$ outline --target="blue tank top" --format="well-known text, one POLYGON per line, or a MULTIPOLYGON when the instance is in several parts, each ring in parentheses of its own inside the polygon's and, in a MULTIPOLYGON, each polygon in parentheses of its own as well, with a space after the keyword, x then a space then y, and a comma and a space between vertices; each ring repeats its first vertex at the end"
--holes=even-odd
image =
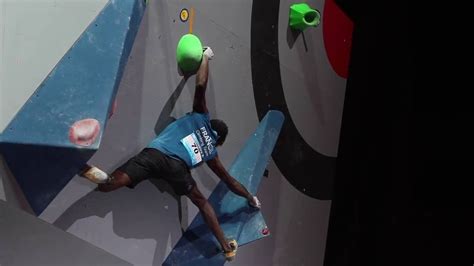
POLYGON ((208 113, 199 113, 193 112, 187 114, 169 125, 154 139, 150 143, 147 147, 157 149, 165 154, 182 160, 191 168, 193 168, 204 162, 214 158, 217 154, 216 145, 216 141, 217 137, 211 127, 209 115, 208 113))

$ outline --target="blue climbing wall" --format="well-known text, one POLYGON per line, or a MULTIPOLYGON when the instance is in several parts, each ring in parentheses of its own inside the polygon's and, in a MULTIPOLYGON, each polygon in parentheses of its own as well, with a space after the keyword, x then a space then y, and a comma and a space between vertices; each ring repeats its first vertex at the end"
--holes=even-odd
POLYGON ((145 2, 141 0, 125 0, 115 1, 111 0, 59 62, 21 109, 0 136, 0 149, 11 171, 16 178, 28 201, 36 214, 40 214, 99 147, 102 134, 106 125, 121 78, 145 9, 145 2), (70 128, 75 122, 90 118, 97 120, 100 126, 99 134, 93 143, 87 146, 80 146, 71 142, 69 136, 70 128))
MULTIPOLYGON (((252 195, 256 194, 281 129, 284 119, 283 113, 277 111, 269 111, 260 124, 253 135, 249 138, 230 168, 229 173, 249 190, 252 195)), ((226 237, 230 239, 236 239, 240 246, 262 238, 268 235, 268 229, 260 211, 250 207, 245 199, 236 195, 230 191, 221 180, 208 199, 214 209, 226 237)), ((225 261, 219 244, 199 213, 194 219, 165 261, 162 265, 223 265, 225 261)))

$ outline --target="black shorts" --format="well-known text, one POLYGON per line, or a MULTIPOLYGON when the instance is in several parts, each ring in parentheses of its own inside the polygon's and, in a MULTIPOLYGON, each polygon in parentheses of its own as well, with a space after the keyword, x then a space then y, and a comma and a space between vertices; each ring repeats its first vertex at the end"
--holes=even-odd
POLYGON ((124 164, 117 169, 118 170, 127 174, 131 178, 132 182, 126 187, 133 188, 142 181, 149 178, 162 178, 167 181, 178 195, 185 195, 190 193, 196 183, 192 177, 188 166, 182 161, 167 155, 156 149, 150 148, 144 148, 141 152, 130 159, 124 164))

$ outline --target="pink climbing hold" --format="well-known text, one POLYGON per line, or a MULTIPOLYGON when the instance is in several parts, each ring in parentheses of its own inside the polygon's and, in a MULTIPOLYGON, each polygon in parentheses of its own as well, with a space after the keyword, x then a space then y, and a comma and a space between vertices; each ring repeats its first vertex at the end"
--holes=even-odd
POLYGON ((83 120, 77 121, 70 127, 69 134, 69 138, 71 142, 77 145, 84 146, 89 146, 94 143, 100 131, 100 123, 95 119, 85 119, 83 120))
POLYGON ((270 229, 269 231, 268 227, 266 227, 262 229, 262 234, 264 235, 268 235, 270 233, 270 229))

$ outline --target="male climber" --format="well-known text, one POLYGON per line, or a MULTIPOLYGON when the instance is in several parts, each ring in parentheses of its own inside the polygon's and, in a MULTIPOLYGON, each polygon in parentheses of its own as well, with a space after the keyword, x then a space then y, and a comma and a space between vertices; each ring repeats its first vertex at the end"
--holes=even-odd
POLYGON ((210 204, 200 191, 190 173, 190 169, 198 166, 205 162, 211 169, 227 186, 232 192, 247 199, 250 205, 255 208, 260 208, 260 203, 256 196, 251 195, 245 187, 229 175, 218 157, 216 147, 223 144, 229 130, 224 122, 216 119, 210 120, 205 97, 208 78, 208 62, 214 56, 213 52, 209 47, 205 47, 201 64, 197 72, 193 108, 193 112, 189 113, 167 126, 148 146, 117 169, 110 175, 95 167, 87 165, 80 175, 98 184, 98 190, 104 192, 112 191, 124 186, 132 188, 142 181, 149 178, 164 178, 178 195, 186 195, 199 209, 203 216, 205 221, 220 244, 227 260, 231 260, 236 256, 237 245, 236 241, 226 239, 217 219, 215 212, 210 204))

